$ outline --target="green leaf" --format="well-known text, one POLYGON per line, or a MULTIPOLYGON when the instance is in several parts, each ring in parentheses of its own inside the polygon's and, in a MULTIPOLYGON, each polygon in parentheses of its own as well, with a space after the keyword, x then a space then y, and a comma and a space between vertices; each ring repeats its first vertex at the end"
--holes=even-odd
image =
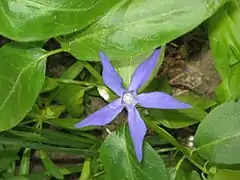
POLYGON ((183 102, 186 102, 194 106, 194 107, 198 107, 202 109, 203 110, 205 110, 217 104, 216 103, 214 100, 213 100, 206 97, 201 97, 196 95, 192 93, 190 93, 186 95, 180 95, 175 98, 183 102))
POLYGON ((28 41, 43 40, 60 35, 73 32, 83 28, 92 23, 100 17, 104 15, 108 10, 118 2, 117 0, 93 0, 95 1, 83 0, 79 1, 79 0, 60 0, 40 0, 42 1, 34 0, 27 0, 21 1, 15 0, 7 1, 3 0, 5 1, 0 1, 0 20, 2 23, 0 27, 0 34, 9 38, 19 41, 28 41))
POLYGON ((23 153, 23 157, 22 155, 20 166, 19 169, 19 173, 17 174, 22 175, 27 175, 29 174, 30 166, 31 153, 31 149, 27 148, 26 148, 23 153))
POLYGON ((0 137, 0 144, 3 145, 11 145, 28 148, 34 149, 43 150, 51 152, 59 152, 72 154, 76 154, 91 155, 95 154, 95 152, 90 150, 83 149, 77 148, 68 148, 51 145, 43 144, 34 142, 21 139, 12 138, 6 137, 0 137))
POLYGON ((129 133, 125 125, 117 132, 111 133, 102 145, 100 152, 100 158, 104 166, 106 173, 106 179, 113 180, 111 179, 122 180, 149 180, 155 179, 168 180, 168 175, 163 161, 157 153, 153 149, 148 143, 144 142, 143 153, 143 159, 141 163, 137 162, 135 153, 129 133))
MULTIPOLYGON (((76 62, 67 69, 61 76, 61 78, 66 79, 72 80, 76 78, 82 71, 84 69, 84 65, 83 62, 78 61, 76 62)), ((50 95, 49 100, 51 102, 64 88, 65 86, 66 88, 67 84, 59 84, 59 86, 57 80, 57 79, 48 78, 49 82, 49 86, 45 87, 46 89, 47 87, 49 88, 54 86, 54 83, 56 83, 56 87, 58 85, 58 88, 53 91, 50 95)))
POLYGON ((240 175, 240 171, 226 170, 221 170, 219 171, 210 178, 208 179, 211 180, 235 180, 239 179, 240 175))
POLYGON ((240 136, 240 125, 239 121, 240 115, 240 103, 230 102, 221 105, 216 108, 208 114, 198 127, 195 138, 195 146, 198 147, 194 150, 202 157, 212 163, 221 164, 235 164, 240 163, 240 157, 238 156, 239 152, 240 136))
POLYGON ((44 81, 44 84, 42 88, 41 93, 43 93, 54 90, 57 86, 58 84, 58 83, 55 79, 46 77, 44 81))
MULTIPOLYGON (((121 59, 113 61, 113 65, 116 69, 119 75, 121 76, 127 88, 130 83, 131 79, 134 72, 137 67, 148 58, 149 58, 153 52, 152 50, 148 52, 146 53, 144 53, 139 56, 130 56, 124 59, 125 60, 121 59)), ((161 49, 161 54, 157 65, 151 75, 151 76, 147 82, 140 88, 139 92, 141 92, 148 85, 155 76, 157 74, 158 70, 161 65, 163 61, 165 51, 165 47, 164 45, 161 49)))
POLYGON ((234 100, 238 99, 240 96, 240 86, 239 82, 240 74, 240 64, 238 64, 232 68, 230 73, 228 83, 231 94, 231 99, 234 100))
POLYGON ((17 125, 25 116, 31 109, 35 102, 40 92, 44 82, 45 70, 45 61, 46 57, 43 50, 39 48, 32 48, 28 46, 23 47, 18 44, 8 44, 3 46, 0 50, 0 109, 0 131, 6 130, 11 128, 17 125))
POLYGON ((62 87, 60 91, 55 98, 57 100, 62 104, 65 106, 72 116, 77 117, 81 116, 83 112, 84 109, 83 104, 83 97, 84 95, 86 90, 90 88, 88 87, 82 87, 78 85, 73 84, 69 84, 65 86, 60 86, 62 87))
POLYGON ((42 161, 44 166, 48 171, 48 172, 56 178, 59 179, 64 179, 64 177, 60 170, 61 169, 57 167, 51 160, 46 152, 42 151, 40 151, 40 157, 42 161))
POLYGON ((91 171, 91 159, 87 158, 87 160, 86 158, 83 164, 83 167, 81 172, 81 176, 80 176, 79 180, 89 180, 90 179, 91 171))
POLYGON ((165 126, 165 127, 172 128, 180 128, 187 127, 187 126, 195 124, 199 122, 208 114, 201 109, 197 107, 194 107, 189 109, 175 110, 169 110, 151 109, 147 109, 149 116, 145 117, 152 121, 154 121, 165 126))
POLYGON ((82 60, 99 60, 98 53, 103 50, 113 61, 120 59, 126 61, 127 58, 141 55, 145 52, 153 51, 153 49, 170 41, 192 30, 217 11, 217 9, 229 0, 213 0, 209 1, 203 0, 161 0, 163 1, 155 0, 148 1, 140 0, 120 0, 118 4, 111 9, 110 12, 85 31, 77 33, 72 36, 66 38, 62 43, 63 46, 70 46, 70 53, 82 60))
POLYGON ((231 100, 233 96, 232 97, 232 93, 230 89, 228 81, 229 81, 228 79, 224 79, 219 86, 217 86, 215 90, 215 94, 216 98, 219 103, 223 103, 228 101, 231 100))
POLYGON ((23 140, 26 140, 34 142, 49 144, 57 146, 79 148, 87 148, 97 143, 95 141, 85 137, 81 137, 74 135, 66 133, 60 131, 56 131, 48 129, 44 129, 40 134, 33 132, 26 132, 29 130, 22 131, 18 131, 14 130, 10 131, 10 133, 4 133, 9 136, 9 135, 11 132, 11 138, 13 135, 17 138, 19 138, 23 140), (61 141, 58 140, 61 139, 61 141))
POLYGON ((28 180, 30 179, 24 176, 17 176, 10 174, 6 174, 8 175, 4 175, 4 180, 28 180))
POLYGON ((169 171, 170 176, 170 180, 201 180, 200 175, 195 171, 193 166, 185 157, 181 155, 175 154, 174 157, 173 161, 170 166, 169 171))
POLYGON ((0 161, 0 172, 1 172, 7 169, 11 164, 12 163, 16 160, 19 159, 18 156, 18 151, 9 149, 5 149, 7 150, 0 150, 1 154, 0 161))
POLYGON ((229 74, 231 73, 231 69, 235 64, 240 62, 239 60, 240 56, 240 35, 239 31, 240 25, 240 11, 239 0, 232 0, 222 8, 210 19, 209 24, 209 35, 211 50, 214 57, 215 63, 216 68, 222 78, 223 79, 228 78, 229 74))
POLYGON ((56 119, 44 121, 47 123, 55 126, 64 128, 69 129, 76 130, 75 126, 73 126, 82 120, 84 119, 82 118, 58 118, 60 119, 56 119))
POLYGON ((159 91, 164 92, 168 94, 170 94, 172 92, 171 85, 170 86, 168 78, 164 76, 165 77, 158 78, 160 77, 155 77, 151 82, 144 90, 144 92, 148 92, 159 91))

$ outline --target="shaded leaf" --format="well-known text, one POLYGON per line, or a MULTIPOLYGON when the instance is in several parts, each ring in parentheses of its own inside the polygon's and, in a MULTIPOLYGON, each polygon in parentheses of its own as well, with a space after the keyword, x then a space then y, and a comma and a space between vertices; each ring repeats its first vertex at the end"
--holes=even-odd
POLYGON ((227 4, 222 8, 210 19, 209 24, 209 35, 211 50, 214 57, 215 63, 216 68, 220 75, 222 79, 227 79, 231 71, 232 67, 236 64, 240 62, 239 60, 240 56, 240 35, 239 31, 240 25, 239 18, 240 20, 240 11, 239 0, 233 0, 227 4))
POLYGON ((192 164, 190 164, 188 160, 183 157, 176 163, 177 164, 171 165, 173 166, 169 168, 170 178, 170 180, 201 180, 200 176, 193 168, 192 164))
POLYGON ((84 109, 83 104, 83 97, 85 93, 86 90, 90 88, 88 87, 82 87, 78 85, 70 84, 67 85, 62 87, 58 94, 56 95, 55 99, 57 100, 66 107, 70 114, 75 117, 78 117, 82 115, 84 109))
POLYGON ((17 155, 18 151, 14 150, 7 149, 5 150, 1 150, 0 165, 0 172, 1 172, 7 169, 11 164, 12 163, 16 160, 19 159, 18 154, 17 155))

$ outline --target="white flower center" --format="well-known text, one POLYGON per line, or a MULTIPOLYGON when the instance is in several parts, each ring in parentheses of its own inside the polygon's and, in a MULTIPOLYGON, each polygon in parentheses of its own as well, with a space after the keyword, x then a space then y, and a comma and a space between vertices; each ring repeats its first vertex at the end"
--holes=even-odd
POLYGON ((130 105, 135 105, 136 103, 135 97, 133 93, 129 92, 128 92, 124 93, 124 94, 122 99, 125 104, 130 105))

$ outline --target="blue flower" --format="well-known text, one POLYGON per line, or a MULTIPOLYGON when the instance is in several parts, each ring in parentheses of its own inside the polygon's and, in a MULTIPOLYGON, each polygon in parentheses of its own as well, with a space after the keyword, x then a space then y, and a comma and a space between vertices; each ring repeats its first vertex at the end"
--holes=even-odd
POLYGON ((184 103, 179 101, 173 97, 165 93, 161 92, 153 92, 147 93, 137 94, 138 89, 145 83, 146 83, 152 73, 158 62, 161 50, 157 49, 149 58, 137 67, 131 79, 130 85, 127 90, 123 87, 123 80, 117 73, 106 56, 101 52, 100 55, 101 61, 103 68, 102 77, 103 75, 104 84, 110 88, 113 91, 120 97, 94 113, 89 116, 85 119, 79 123, 74 126, 77 128, 88 126, 102 126, 109 123, 125 108, 127 109, 128 113, 128 122, 130 129, 130 133, 133 141, 134 147, 138 161, 142 161, 142 149, 144 137, 146 133, 146 128, 145 124, 140 115, 136 107, 136 103, 146 108, 169 109, 180 109, 191 108, 191 105, 184 103))

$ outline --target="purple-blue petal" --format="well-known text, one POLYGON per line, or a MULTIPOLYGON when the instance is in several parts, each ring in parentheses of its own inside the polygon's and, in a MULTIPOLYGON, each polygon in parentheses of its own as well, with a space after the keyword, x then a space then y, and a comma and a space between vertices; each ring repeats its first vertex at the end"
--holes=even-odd
POLYGON ((143 120, 142 120, 138 111, 135 107, 132 106, 127 108, 128 112, 128 122, 133 143, 137 158, 139 162, 142 160, 143 153, 142 148, 143 150, 143 143, 144 137, 146 133, 146 126, 143 120))
POLYGON ((100 57, 103 68, 102 75, 104 83, 107 86, 114 91, 117 95, 122 96, 125 91, 127 91, 123 88, 122 83, 123 85, 123 81, 122 79, 115 70, 114 68, 108 59, 104 54, 105 53, 100 52, 100 57))
POLYGON ((154 52, 148 59, 138 66, 133 74, 130 85, 128 90, 131 91, 136 91, 148 80, 152 73, 158 62, 161 50, 159 49, 158 49, 154 51, 154 52))
POLYGON ((97 111, 92 114, 86 118, 82 121, 75 125, 76 128, 80 128, 88 126, 102 126, 109 123, 123 110, 124 106, 122 105, 121 98, 115 100, 97 111))
POLYGON ((143 93, 137 96, 138 102, 141 106, 148 108, 166 109, 182 109, 191 108, 192 106, 186 103, 184 103, 176 99, 172 96, 162 92, 152 92, 150 93, 143 93))

